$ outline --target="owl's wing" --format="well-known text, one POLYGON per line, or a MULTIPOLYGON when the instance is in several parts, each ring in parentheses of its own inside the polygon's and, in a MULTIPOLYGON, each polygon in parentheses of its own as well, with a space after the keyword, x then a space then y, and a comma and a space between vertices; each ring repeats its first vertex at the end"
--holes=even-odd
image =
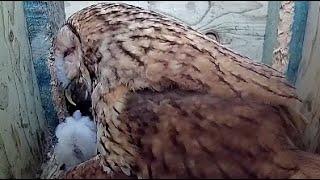
POLYGON ((138 152, 135 160, 142 177, 165 178, 201 177, 206 178, 210 177, 221 178, 263 178, 285 178, 294 174, 298 167, 294 150, 298 146, 302 146, 301 135, 290 120, 291 116, 283 107, 269 105, 242 99, 215 97, 211 95, 173 90, 157 93, 149 91, 144 91, 131 95, 123 112, 119 115, 122 131, 127 134, 128 141, 136 145, 138 152))
MULTIPOLYGON (((182 91, 175 89, 162 92, 156 92, 145 90, 129 94, 126 105, 118 117, 121 123, 118 127, 125 140, 116 144, 124 149, 129 149, 128 144, 135 149, 137 153, 132 153, 134 165, 133 170, 138 177, 149 178, 251 178, 278 178, 301 177, 317 177, 320 172, 317 168, 320 160, 308 157, 313 155, 307 155, 300 152, 298 147, 302 146, 301 134, 291 121, 292 116, 284 107, 261 103, 246 99, 227 98, 193 92, 182 91), (311 171, 309 167, 313 167, 311 171)), ((82 164, 67 173, 65 178, 129 178, 122 171, 114 171, 110 174, 104 172, 99 163, 100 159, 96 158, 82 164)))
POLYGON ((103 158, 99 155, 98 155, 93 158, 80 164, 67 172, 61 174, 60 178, 65 179, 129 179, 133 178, 126 175, 120 171, 114 171, 111 173, 106 172, 100 164, 100 159, 103 158))

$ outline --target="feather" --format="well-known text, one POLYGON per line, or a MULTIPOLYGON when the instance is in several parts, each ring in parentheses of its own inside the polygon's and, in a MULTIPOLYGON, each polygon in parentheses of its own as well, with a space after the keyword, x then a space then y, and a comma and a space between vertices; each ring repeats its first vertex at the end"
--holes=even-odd
POLYGON ((66 88, 70 81, 67 77, 64 67, 64 62, 62 60, 58 60, 56 57, 55 63, 56 71, 56 75, 58 80, 62 86, 62 87, 66 88))

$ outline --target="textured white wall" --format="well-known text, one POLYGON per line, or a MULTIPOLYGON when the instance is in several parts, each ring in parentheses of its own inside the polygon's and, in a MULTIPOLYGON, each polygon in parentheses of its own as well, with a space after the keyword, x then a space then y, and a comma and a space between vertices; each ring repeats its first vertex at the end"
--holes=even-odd
MULTIPOLYGON (((222 44, 232 49, 257 61, 261 61, 263 49, 263 45, 267 16, 268 1, 196 1, 112 1, 115 2, 125 2, 125 3, 160 12, 171 16, 186 23, 194 28, 199 30, 204 33, 212 31, 216 32, 218 35, 222 44)), ((65 1, 66 17, 68 17, 75 12, 87 6, 101 2, 109 2, 107 1, 65 1)))

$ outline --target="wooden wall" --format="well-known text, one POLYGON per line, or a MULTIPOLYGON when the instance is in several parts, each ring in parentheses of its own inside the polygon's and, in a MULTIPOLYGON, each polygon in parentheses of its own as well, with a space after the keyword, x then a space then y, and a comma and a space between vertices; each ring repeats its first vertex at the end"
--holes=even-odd
POLYGON ((301 111, 305 114, 307 118, 311 120, 311 123, 308 128, 306 134, 306 139, 309 145, 309 151, 315 151, 320 153, 320 88, 320 1, 310 1, 308 13, 307 25, 306 27, 302 55, 302 57, 298 71, 296 85, 299 96, 303 99, 303 107, 301 107, 301 111))
POLYGON ((32 62, 23 7, 22 1, 0 1, 0 178, 30 178, 34 177, 41 160, 42 153, 42 149, 41 145, 44 138, 43 129, 45 126, 45 121, 39 97, 39 91, 32 62))
POLYGON ((57 97, 57 91, 56 91, 58 84, 55 75, 54 71, 54 66, 52 54, 52 41, 57 32, 63 24, 65 19, 64 6, 64 1, 23 1, 24 9, 29 35, 29 39, 31 46, 31 51, 33 59, 33 66, 34 66, 40 93, 40 97, 44 111, 46 121, 48 122, 48 127, 51 133, 54 134, 55 129, 61 117, 61 111, 64 107, 60 106, 63 104, 56 103, 62 98, 57 97))
MULTIPOLYGON (((266 23, 267 23, 268 5, 269 1, 112 1, 115 2, 123 2, 162 13, 173 17, 204 33, 214 33, 218 36, 219 40, 223 45, 251 58, 256 61, 261 61, 262 59, 263 47, 266 23)), ((102 1, 65 1, 66 19, 72 14, 77 11, 92 4, 98 3, 102 1)), ((111 1, 103 1, 107 2, 111 1)))

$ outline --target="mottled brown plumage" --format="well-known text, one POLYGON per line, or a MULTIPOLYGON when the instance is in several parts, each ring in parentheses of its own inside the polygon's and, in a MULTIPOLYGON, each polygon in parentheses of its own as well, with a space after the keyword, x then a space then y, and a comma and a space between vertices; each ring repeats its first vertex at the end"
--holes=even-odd
MULTIPOLYGON (((80 10, 68 19, 66 25, 61 28, 54 42, 54 48, 56 63, 64 65, 63 69, 68 80, 84 83, 91 98, 93 116, 98 126, 98 138, 102 169, 109 174, 117 173, 142 177, 213 177, 280 178, 310 176, 318 175, 318 171, 310 172, 306 166, 318 167, 318 161, 310 161, 304 153, 298 151, 297 147, 303 148, 301 138, 306 122, 295 110, 295 106, 301 103, 296 94, 294 87, 288 84, 282 74, 268 66, 254 62, 246 57, 238 54, 185 25, 159 14, 129 5, 100 3, 80 10)), ((70 82, 63 79, 65 86, 70 82)), ((68 173, 78 173, 76 169, 68 173)), ((78 103, 83 98, 78 96, 78 103)))
POLYGON ((128 176, 121 172, 121 171, 110 173, 105 173, 102 166, 100 164, 101 158, 98 154, 97 156, 85 162, 80 164, 69 171, 64 173, 61 173, 59 178, 68 179, 132 179, 135 177, 133 176, 128 176))
POLYGON ((134 93, 129 93, 126 105, 119 117, 121 123, 118 127, 118 136, 124 136, 126 141, 113 135, 107 139, 101 138, 101 143, 109 153, 106 157, 108 163, 107 165, 113 173, 105 175, 101 172, 102 167, 97 163, 93 165, 89 162, 84 166, 90 170, 82 170, 81 166, 67 174, 66 178, 102 178, 111 178, 128 177, 116 167, 112 167, 112 162, 117 162, 116 154, 127 152, 128 159, 132 158, 132 168, 134 172, 139 172, 138 176, 146 178, 211 178, 281 178, 298 177, 302 178, 319 177, 319 171, 315 171, 319 166, 319 157, 300 151, 296 145, 301 145, 301 136, 290 120, 291 116, 284 107, 270 105, 244 99, 224 98, 206 94, 171 89, 161 93, 145 90, 134 93), (115 148, 114 143, 119 144, 115 148))

